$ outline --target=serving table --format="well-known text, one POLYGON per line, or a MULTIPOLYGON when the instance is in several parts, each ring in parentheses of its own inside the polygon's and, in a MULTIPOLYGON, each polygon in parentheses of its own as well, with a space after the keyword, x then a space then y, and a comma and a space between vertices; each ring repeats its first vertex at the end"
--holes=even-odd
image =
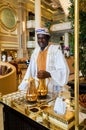
MULTIPOLYGON (((75 121, 74 116, 74 111, 67 109, 65 114, 63 115, 58 115, 58 114, 54 112, 54 106, 55 100, 58 95, 59 94, 53 93, 48 93, 48 95, 46 97, 42 98, 38 98, 37 102, 28 102, 26 99, 26 92, 24 91, 16 91, 18 92, 13 92, 13 93, 2 96, 1 101, 0 99, 0 104, 4 105, 3 106, 3 110, 4 124, 4 130, 74 130, 75 121)), ((68 105, 70 105, 70 104, 67 98, 68 105)))

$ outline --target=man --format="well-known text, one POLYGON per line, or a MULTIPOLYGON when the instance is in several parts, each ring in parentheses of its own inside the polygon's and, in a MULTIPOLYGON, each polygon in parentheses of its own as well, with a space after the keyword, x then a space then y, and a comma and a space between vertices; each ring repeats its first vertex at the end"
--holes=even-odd
POLYGON ((31 57, 29 66, 23 80, 19 86, 19 89, 22 90, 27 89, 27 84, 26 79, 31 78, 29 77, 34 77, 36 79, 41 79, 46 78, 46 83, 48 86, 48 90, 51 91, 53 90, 53 86, 56 87, 56 90, 59 91, 61 87, 65 85, 67 83, 69 75, 69 71, 68 66, 64 57, 64 55, 63 55, 59 45, 54 45, 50 43, 49 44, 50 35, 47 29, 45 28, 41 28, 36 30, 37 35, 38 45, 34 51, 31 57))

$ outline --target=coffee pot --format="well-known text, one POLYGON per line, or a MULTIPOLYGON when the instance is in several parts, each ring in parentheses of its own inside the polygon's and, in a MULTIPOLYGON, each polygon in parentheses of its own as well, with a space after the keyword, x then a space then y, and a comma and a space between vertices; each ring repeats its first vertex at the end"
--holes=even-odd
POLYGON ((26 94, 26 99, 31 102, 37 101, 38 96, 37 91, 37 89, 35 83, 35 79, 31 77, 28 79, 28 88, 26 94))
POLYGON ((46 79, 39 79, 39 84, 37 89, 38 95, 38 96, 42 97, 47 95, 48 91, 48 87, 46 85, 46 79))

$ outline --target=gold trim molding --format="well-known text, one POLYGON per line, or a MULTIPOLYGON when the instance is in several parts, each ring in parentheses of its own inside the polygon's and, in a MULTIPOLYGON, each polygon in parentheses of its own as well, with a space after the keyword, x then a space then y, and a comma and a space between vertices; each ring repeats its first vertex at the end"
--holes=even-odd
POLYGON ((1 6, 0 11, 0 15, 1 27, 7 31, 14 31, 16 29, 17 23, 17 14, 15 10, 9 5, 10 6, 7 5, 3 6, 5 5, 1 6))

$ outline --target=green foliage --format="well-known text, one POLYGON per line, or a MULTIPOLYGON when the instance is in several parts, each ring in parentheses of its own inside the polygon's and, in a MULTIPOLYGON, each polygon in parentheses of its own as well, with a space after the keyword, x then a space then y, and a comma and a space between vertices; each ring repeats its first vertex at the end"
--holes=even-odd
POLYGON ((86 12, 83 12, 81 9, 80 14, 80 42, 81 46, 85 46, 86 42, 86 12))
POLYGON ((79 59, 80 63, 80 67, 82 74, 82 75, 86 80, 86 47, 81 47, 80 50, 80 61, 79 59))
POLYGON ((45 27, 47 27, 50 31, 51 22, 52 21, 48 21, 45 23, 45 27))
POLYGON ((74 1, 72 0, 70 0, 71 4, 71 6, 69 8, 69 14, 68 18, 71 22, 73 27, 74 21, 74 1))
POLYGON ((70 43, 69 41, 70 52, 70 55, 74 55, 74 35, 72 34, 70 34, 70 40, 69 38, 70 43))
MULTIPOLYGON (((82 73, 83 77, 85 77, 86 79, 86 12, 84 8, 83 10, 84 7, 81 8, 80 6, 79 15, 79 22, 80 26, 78 27, 80 27, 79 38, 80 47, 79 54, 80 59, 79 60, 79 67, 82 73)), ((70 0, 71 4, 71 7, 69 9, 69 16, 68 17, 71 22, 73 28, 74 30, 74 0, 70 0)), ((74 52, 74 31, 72 35, 71 33, 70 45, 70 49, 72 49, 73 54, 74 52)), ((86 1, 84 0, 80 0, 80 3, 79 3, 81 7, 82 2, 85 2, 83 5, 85 6, 85 5, 86 1)))

